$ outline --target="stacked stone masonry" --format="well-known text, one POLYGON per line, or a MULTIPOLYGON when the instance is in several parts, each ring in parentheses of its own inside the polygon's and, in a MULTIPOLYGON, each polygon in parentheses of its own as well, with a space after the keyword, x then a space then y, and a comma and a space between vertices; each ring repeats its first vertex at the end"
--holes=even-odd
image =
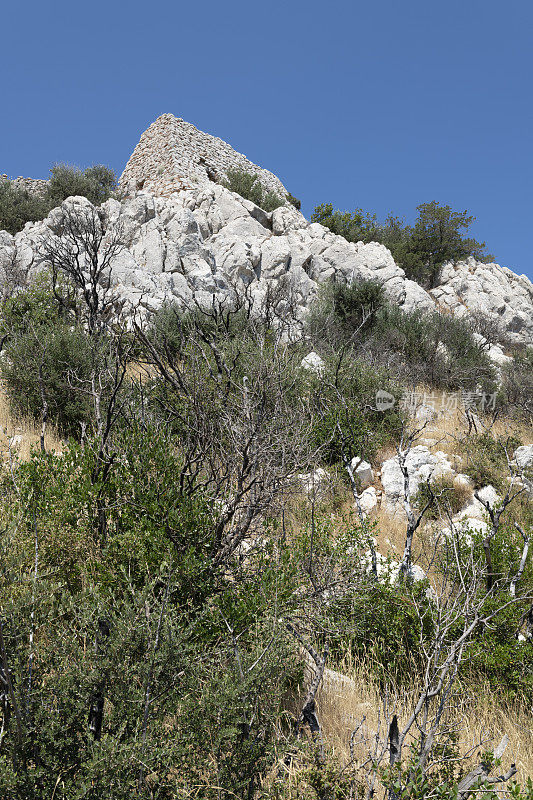
POLYGON ((169 113, 159 116, 142 135, 119 181, 120 191, 129 196, 140 190, 148 191, 155 196, 169 196, 175 191, 194 188, 210 182, 220 182, 225 179, 228 170, 239 169, 256 175, 265 189, 283 197, 287 195, 287 190, 279 179, 269 171, 256 165, 221 139, 200 131, 193 125, 169 113))
POLYGON ((7 174, 0 175, 0 180, 10 180, 14 187, 19 189, 23 189, 33 194, 43 195, 46 191, 48 184, 48 180, 27 178, 20 176, 14 179, 9 178, 7 174))

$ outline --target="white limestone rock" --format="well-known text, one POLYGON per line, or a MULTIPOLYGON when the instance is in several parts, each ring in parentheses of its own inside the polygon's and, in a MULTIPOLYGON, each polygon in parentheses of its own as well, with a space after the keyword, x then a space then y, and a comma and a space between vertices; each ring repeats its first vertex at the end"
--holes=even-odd
POLYGON ((533 283, 524 275, 516 275, 508 269, 495 264, 485 264, 471 258, 462 262, 445 264, 441 272, 440 285, 429 292, 442 307, 444 307, 461 316, 473 311, 480 311, 498 320, 502 328, 510 339, 519 343, 530 343, 533 339, 533 283))
POLYGON ((311 496, 314 494, 321 493, 327 484, 330 478, 329 473, 324 469, 319 467, 312 472, 299 474, 298 478, 305 493, 311 496))
POLYGON ((522 446, 516 449, 513 454, 513 459, 519 469, 522 471, 526 469, 533 468, 533 444, 522 446))
MULTIPOLYGON (((269 214, 218 183, 229 168, 242 168, 257 174, 264 188, 285 197, 286 189, 275 175, 253 164, 226 143, 171 115, 163 115, 144 133, 121 178, 124 201, 108 200, 102 207, 108 227, 119 225, 124 236, 124 251, 118 254, 113 265, 112 281, 123 302, 126 313, 139 288, 159 299, 188 303, 197 294, 228 292, 230 286, 247 287, 254 303, 265 297, 269 286, 288 285, 301 320, 317 293, 318 284, 331 278, 353 281, 372 279, 383 285, 386 296, 406 311, 440 308, 462 316, 477 308, 498 319, 502 330, 514 341, 529 344, 533 338, 533 286, 527 278, 493 264, 482 264, 473 260, 443 266, 441 284, 429 292, 407 278, 386 247, 377 243, 350 243, 316 222, 311 224, 288 203, 269 214), (189 287, 186 292, 182 278, 170 283, 166 274, 183 275, 189 287), (144 282, 141 273, 153 276, 144 282)), ((55 209, 41 222, 29 223, 14 238, 0 231, 0 283, 14 257, 25 275, 32 277, 45 266, 39 252, 39 241, 53 234, 61 211, 55 209)), ((82 210, 91 206, 86 198, 74 197, 65 201, 65 207, 82 210)), ((500 367, 510 359, 497 344, 488 353, 500 367)))
POLYGON ((356 455, 351 462, 351 468, 354 474, 359 480, 363 489, 367 487, 374 481, 374 474, 371 465, 360 457, 356 455))
MULTIPOLYGON (((417 445, 411 449, 406 459, 406 466, 409 477, 409 493, 410 497, 415 495, 421 483, 446 475, 454 475, 454 470, 445 452, 438 451, 434 454, 430 452, 429 448, 423 445, 417 445)), ((393 457, 384 462, 381 469, 381 481, 384 492, 386 504, 393 505, 404 498, 404 478, 397 457, 393 457)))
POLYGON ((367 515, 377 506, 378 500, 376 490, 374 487, 367 487, 359 496, 359 503, 361 507, 362 512, 367 515))
POLYGON ((309 354, 302 359, 301 364, 302 368, 319 375, 323 372, 325 364, 323 360, 319 354, 313 351, 312 350, 309 354))

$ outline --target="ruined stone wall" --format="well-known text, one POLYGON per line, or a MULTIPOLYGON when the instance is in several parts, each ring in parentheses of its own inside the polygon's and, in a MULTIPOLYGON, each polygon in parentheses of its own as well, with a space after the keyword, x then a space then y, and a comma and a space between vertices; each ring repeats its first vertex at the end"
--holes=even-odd
POLYGON ((20 176, 15 179, 10 179, 6 173, 0 176, 0 180, 10 180, 15 187, 20 189, 24 189, 34 194, 43 195, 46 191, 48 184, 48 180, 25 178, 20 176))
POLYGON ((143 189, 155 195, 166 196, 177 190, 191 188, 213 181, 218 182, 224 179, 229 168, 243 170, 257 175, 264 188, 281 196, 287 195, 287 191, 281 182, 274 174, 256 165, 221 139, 202 132, 193 125, 170 114, 164 114, 157 119, 142 135, 119 181, 119 187, 127 195, 143 189))

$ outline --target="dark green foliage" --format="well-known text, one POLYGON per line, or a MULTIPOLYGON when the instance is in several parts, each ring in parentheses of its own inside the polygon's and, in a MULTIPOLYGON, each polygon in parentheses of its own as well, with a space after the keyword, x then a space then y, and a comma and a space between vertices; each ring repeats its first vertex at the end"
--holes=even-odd
POLYGON ((447 205, 442 206, 437 201, 429 202, 417 206, 418 216, 413 226, 404 226, 395 218, 389 217, 384 228, 383 241, 390 249, 397 263, 405 269, 407 276, 430 288, 437 285, 441 266, 448 261, 455 262, 470 257, 483 261, 492 260, 492 255, 484 253, 485 244, 464 236, 475 219, 467 211, 457 212, 447 205))
POLYGON ((360 208, 351 213, 334 210, 332 204, 327 203, 317 206, 311 219, 328 227, 334 232, 352 242, 362 241, 366 243, 372 241, 380 242, 390 249, 395 261, 405 270, 407 277, 428 288, 437 285, 441 266, 448 261, 458 261, 470 257, 486 261, 493 258, 484 252, 485 245, 465 235, 475 218, 466 211, 456 212, 449 206, 433 201, 417 206, 418 216, 413 226, 406 225, 403 220, 390 215, 383 224, 378 222, 375 215, 365 214, 360 208))
MULTIPOLYGON (((368 318, 386 304, 383 286, 373 281, 361 281, 350 284, 334 284, 332 288, 333 311, 347 329, 350 334, 362 324, 364 320, 368 318)), ((372 325, 371 319, 368 324, 372 325)))
POLYGON ((342 212, 334 209, 332 203, 325 203, 316 207, 311 217, 311 222, 319 223, 327 227, 334 233, 343 237, 352 242, 362 241, 366 243, 373 241, 378 241, 378 222, 376 216, 366 213, 361 209, 356 209, 353 213, 347 212, 342 212))
POLYGON ((40 421, 43 413, 43 403, 46 403, 48 419, 56 424, 63 434, 80 436, 83 427, 91 418, 90 381, 103 357, 96 344, 91 342, 86 332, 80 327, 73 325, 63 318, 53 296, 43 282, 32 287, 6 301, 2 315, 1 326, 7 337, 4 349, 5 357, 1 363, 1 373, 6 385, 12 410, 17 415, 28 415, 40 421))
POLYGON ((27 222, 40 220, 46 216, 51 207, 47 198, 30 192, 28 190, 16 187, 12 182, 0 178, 0 230, 5 230, 12 234, 19 232, 27 222))
POLYGON ((289 192, 287 196, 287 201, 296 208, 297 211, 301 210, 301 201, 297 198, 295 197, 289 192))
POLYGON ((214 533, 211 512, 214 505, 198 493, 193 500, 183 495, 175 478, 181 470, 180 456, 169 448, 168 431, 137 426, 115 439, 116 463, 103 487, 92 480, 98 442, 68 448, 62 456, 37 454, 18 470, 16 490, 10 480, 4 480, 0 500, 8 528, 0 541, 3 569, 0 579, 3 630, 17 697, 24 708, 21 739, 13 726, 2 741, 0 795, 15 800, 81 796, 119 800, 134 796, 171 800, 192 786, 201 787, 203 798, 251 797, 274 758, 275 726, 290 676, 296 676, 283 628, 272 638, 276 617, 268 621, 271 589, 284 598, 283 580, 266 555, 257 573, 241 575, 237 583, 212 567, 211 552, 214 533), (105 698, 101 740, 94 740, 87 725, 90 700, 100 692, 105 698), (95 540, 95 521, 102 492, 108 512, 107 540, 95 540), (28 643, 33 628, 35 637, 31 690, 28 681, 28 643), (36 536, 39 548, 37 583, 32 581, 36 536), (17 588, 13 570, 25 578, 17 588))
POLYGON ((83 170, 76 167, 64 164, 57 164, 52 167, 47 195, 53 206, 60 205, 65 199, 71 196, 84 196, 94 205, 100 205, 107 200, 116 189, 116 176, 111 169, 103 165, 96 165, 83 170))
POLYGON ((311 311, 308 321, 309 334, 319 348, 338 348, 350 346, 366 360, 370 355, 374 363, 395 364, 398 377, 450 389, 482 390, 487 394, 496 390, 496 373, 490 359, 476 341, 468 321, 434 312, 405 312, 385 299, 383 288, 373 281, 360 281, 349 284, 332 283, 324 287, 317 303, 311 311))
POLYGON ((110 395, 118 366, 117 355, 120 348, 118 341, 113 343, 107 332, 101 331, 98 336, 93 336, 72 316, 66 314, 49 287, 49 277, 45 273, 33 284, 4 302, 0 317, 0 330, 5 337, 4 356, 0 368, 13 413, 19 416, 27 415, 40 422, 44 420, 56 425, 61 435, 79 437, 96 422, 97 409, 94 402, 99 404, 99 413, 105 415, 107 399, 110 395))
POLYGON ((50 179, 45 192, 40 194, 16 187, 8 180, 0 180, 0 230, 6 230, 13 235, 21 230, 27 222, 40 220, 47 216, 51 209, 59 205, 68 197, 77 195, 86 197, 95 205, 99 205, 109 198, 116 188, 116 177, 112 170, 103 165, 95 165, 84 170, 63 164, 52 166, 50 179))
POLYGON ((508 404, 508 411, 517 415, 530 423, 533 421, 533 346, 515 352, 512 362, 504 366, 502 373, 502 386, 506 404, 508 404))
POLYGON ((273 192, 264 189, 257 175, 252 174, 243 170, 233 169, 227 170, 227 180, 223 183, 229 190, 235 192, 245 199, 249 200, 267 212, 272 211, 285 204, 285 200, 281 198, 273 192))
POLYGON ((310 378, 314 414, 310 434, 314 442, 321 447, 323 460, 329 464, 342 463, 342 446, 350 459, 358 454, 371 462, 380 448, 396 440, 403 422, 403 415, 397 404, 387 412, 377 411, 375 401, 377 391, 387 391, 399 400, 402 391, 389 379, 385 371, 377 370, 358 360, 347 361, 339 366, 336 359, 330 359, 322 375, 310 378))
MULTIPOLYGON (((531 644, 518 641, 516 633, 520 625, 520 619, 527 606, 509 606, 499 614, 489 630, 480 631, 474 640, 469 661, 465 671, 472 683, 481 683, 490 687, 490 691, 501 696, 529 703, 533 702, 533 648, 531 644)), ((498 554, 497 543, 493 543, 492 549, 497 561, 498 554)), ((499 600, 492 599, 488 601, 487 607, 494 606, 499 600)), ((513 564, 516 572, 517 563, 513 564)), ((498 566, 502 566, 501 560, 498 566)), ((516 548, 514 554, 518 553, 516 548)))
POLYGON ((445 516, 448 510, 454 515, 463 509, 473 497, 472 489, 466 485, 454 482, 452 477, 446 476, 442 476, 431 483, 431 493, 427 483, 421 483, 418 490, 415 500, 417 507, 421 510, 425 508, 430 504, 426 513, 426 517, 436 519, 441 515, 445 516), (432 494, 435 499, 432 502, 432 494))
MULTIPOLYGON (((403 591, 383 583, 369 586, 366 591, 348 594, 330 608, 328 616, 328 629, 333 632, 328 638, 332 652, 332 659, 340 665, 348 651, 363 663, 367 664, 380 683, 385 684, 408 685, 412 678, 413 671, 422 664, 423 652, 420 640, 422 619, 417 612, 416 607, 422 608, 426 603, 425 586, 406 587, 403 591)), ((426 615, 424 634, 428 639, 431 635, 431 618, 426 615)))

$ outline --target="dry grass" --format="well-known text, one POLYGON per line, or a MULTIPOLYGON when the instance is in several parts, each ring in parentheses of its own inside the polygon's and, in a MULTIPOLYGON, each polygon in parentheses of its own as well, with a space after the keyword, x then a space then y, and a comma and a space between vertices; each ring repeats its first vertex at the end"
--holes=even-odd
MULTIPOLYGON (((517 779, 520 783, 533 774, 533 719, 531 711, 516 704, 510 705, 500 698, 495 698, 489 689, 481 689, 476 692, 475 698, 462 695, 458 705, 449 716, 449 721, 459 733, 459 750, 463 754, 482 742, 482 750, 494 748, 506 733, 510 739, 503 762, 505 769, 514 761, 518 770, 517 779)), ((351 734, 365 716, 364 726, 369 736, 374 734, 383 718, 383 694, 372 677, 367 666, 348 659, 342 674, 327 669, 318 698, 319 717, 321 721, 327 746, 342 764, 349 760, 349 744, 351 734)), ((404 691, 397 701, 390 700, 391 713, 398 713, 400 724, 410 710, 410 695, 404 691)), ((361 747, 357 757, 362 757, 366 754, 361 747)))
MULTIPOLYGON (((23 461, 28 460, 32 448, 40 448, 40 426, 28 419, 17 418, 12 416, 10 409, 7 395, 4 387, 0 385, 0 457, 5 464, 11 460, 16 459, 23 461)), ((46 430, 45 443, 47 449, 56 452, 61 452, 63 444, 53 426, 48 425, 46 430)))
MULTIPOLYGON (((462 401, 456 403, 454 399, 457 394, 426 388, 425 393, 431 401, 436 413, 436 418, 429 423, 421 435, 422 439, 436 440, 428 446, 431 451, 443 450, 452 456, 460 454, 459 442, 468 434, 469 428, 462 401)), ((494 437, 504 437, 513 436, 526 443, 533 441, 533 429, 524 422, 507 417, 500 417, 492 426, 489 418, 480 417, 482 422, 491 432, 494 437)), ((478 433, 482 433, 485 429, 482 424, 478 429, 478 433)), ((424 395, 423 386, 418 392, 424 395)))

